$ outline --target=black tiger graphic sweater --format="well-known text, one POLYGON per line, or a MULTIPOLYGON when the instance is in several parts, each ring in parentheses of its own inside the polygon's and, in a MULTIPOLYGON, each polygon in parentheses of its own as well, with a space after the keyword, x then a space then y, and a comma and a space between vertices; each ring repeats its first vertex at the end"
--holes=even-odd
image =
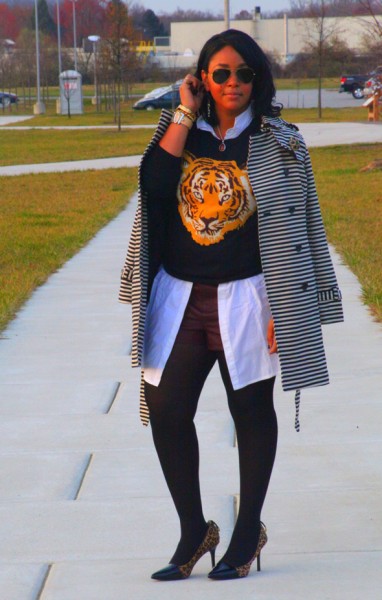
MULTIPOLYGON (((151 255, 155 257, 152 265, 156 271, 161 263, 167 272, 178 279, 214 285, 250 277, 262 272, 259 245, 256 201, 249 182, 246 165, 248 152, 249 136, 256 132, 256 126, 252 123, 238 137, 225 141, 225 151, 218 150, 221 142, 209 132, 193 127, 188 137, 183 156, 178 159, 157 145, 145 160, 141 175, 141 185, 148 192, 149 240, 151 255)), ((152 272, 151 279, 156 275, 152 272)))

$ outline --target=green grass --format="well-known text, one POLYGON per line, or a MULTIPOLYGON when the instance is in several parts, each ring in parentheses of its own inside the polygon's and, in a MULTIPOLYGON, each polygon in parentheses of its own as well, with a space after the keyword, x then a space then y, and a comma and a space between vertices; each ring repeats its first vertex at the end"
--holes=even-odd
POLYGON ((1 196, 0 205, 2 217, 0 223, 0 331, 4 327, 36 287, 44 283, 48 276, 62 265, 96 234, 98 230, 119 213, 125 206, 136 187, 137 169, 111 169, 110 170, 22 176, 1 178, 1 196))
POLYGON ((25 164, 79 160, 111 157, 141 154, 153 134, 153 130, 147 129, 115 131, 111 130, 101 130, 49 131, 42 130, 10 131, 0 129, 0 165, 25 164))
MULTIPOLYGON (((317 89, 318 83, 316 78, 301 79, 289 78, 282 79, 278 77, 275 81, 275 85, 277 90, 294 90, 301 89, 299 90, 317 89)), ((330 78, 324 78, 322 81, 322 89, 334 89, 338 90, 340 86, 340 77, 330 78)))
MULTIPOLYGON (((81 115, 73 115, 69 118, 67 114, 61 115, 56 114, 56 109, 55 102, 46 103, 46 114, 35 116, 27 121, 9 125, 13 127, 34 126, 81 126, 106 125, 116 129, 117 126, 115 120, 113 111, 105 111, 103 107, 100 113, 96 111, 95 107, 88 102, 84 102, 84 113, 81 115)), ((121 117, 122 125, 156 124, 157 123, 159 111, 137 111, 132 109, 133 100, 122 104, 121 109, 121 117)), ((4 114, 21 115, 33 115, 33 108, 25 109, 20 105, 17 110, 13 110, 10 114, 7 110, 4 114)))
MULTIPOLYGON (((85 113, 82 115, 73 115, 70 119, 65 115, 56 115, 51 105, 47 114, 33 117, 27 121, 17 123, 11 127, 18 127, 59 126, 93 126, 106 125, 112 128, 117 128, 114 120, 114 114, 110 112, 104 112, 96 113, 93 106, 85 106, 85 113)), ((367 122, 367 109, 359 106, 344 108, 323 108, 322 117, 320 121, 317 116, 317 108, 295 109, 291 109, 285 108, 282 112, 282 116, 285 120, 298 123, 307 122, 367 122)), ((160 110, 147 111, 143 110, 133 110, 130 102, 123 105, 122 110, 122 125, 145 125, 150 124, 155 125, 159 119, 160 110)), ((0 131, 6 130, 7 126, 3 126, 0 131)))
POLYGON ((328 237, 349 267, 358 278, 362 286, 364 300, 370 307, 377 320, 382 322, 382 195, 382 171, 359 172, 361 168, 382 156, 382 144, 348 145, 325 148, 316 148, 311 150, 312 160, 323 214, 328 237))
POLYGON ((367 109, 362 107, 356 106, 357 107, 341 108, 324 108, 322 111, 322 117, 320 120, 317 115, 317 108, 299 109, 284 109, 281 116, 287 121, 295 123, 324 122, 367 122, 367 109))

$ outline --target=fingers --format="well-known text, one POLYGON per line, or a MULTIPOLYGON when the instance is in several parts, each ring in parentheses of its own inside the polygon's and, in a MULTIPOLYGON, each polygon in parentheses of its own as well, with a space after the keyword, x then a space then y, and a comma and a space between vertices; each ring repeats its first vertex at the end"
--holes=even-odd
POLYGON ((273 318, 271 318, 268 323, 267 332, 267 340, 269 352, 271 354, 277 353, 278 349, 277 344, 275 333, 274 322, 273 318))
POLYGON ((185 78, 180 88, 181 103, 196 112, 199 110, 203 97, 204 93, 204 84, 200 80, 193 76, 194 75, 188 74, 185 78))
POLYGON ((191 91, 192 95, 196 96, 198 94, 203 90, 204 90, 204 86, 203 82, 194 76, 190 74, 188 74, 185 78, 182 85, 183 86, 190 91, 191 91))

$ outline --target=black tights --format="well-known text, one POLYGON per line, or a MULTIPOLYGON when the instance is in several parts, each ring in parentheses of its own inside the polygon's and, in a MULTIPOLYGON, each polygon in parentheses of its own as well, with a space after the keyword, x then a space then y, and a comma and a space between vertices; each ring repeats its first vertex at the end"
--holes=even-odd
POLYGON ((181 529, 181 538, 175 553, 170 562, 179 565, 186 563, 194 553, 204 537, 207 527, 203 514, 199 482, 199 451, 194 419, 200 394, 206 379, 214 363, 218 360, 223 381, 227 392, 229 408, 235 424, 238 443, 240 471, 240 509, 229 546, 223 559, 232 566, 239 566, 246 563, 253 555, 256 549, 259 532, 260 515, 272 471, 277 445, 277 421, 273 403, 274 378, 255 383, 238 390, 233 390, 223 352, 209 350, 202 346, 184 344, 176 342, 162 376, 160 385, 156 387, 146 383, 145 388, 154 442, 164 475, 180 519, 181 529))

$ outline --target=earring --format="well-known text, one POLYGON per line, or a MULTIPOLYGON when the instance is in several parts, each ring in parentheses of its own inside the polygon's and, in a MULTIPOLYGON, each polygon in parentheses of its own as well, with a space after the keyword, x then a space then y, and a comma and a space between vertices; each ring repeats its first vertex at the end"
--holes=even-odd
POLYGON ((211 104, 209 95, 208 94, 207 105, 207 115, 209 119, 211 115, 211 104))

